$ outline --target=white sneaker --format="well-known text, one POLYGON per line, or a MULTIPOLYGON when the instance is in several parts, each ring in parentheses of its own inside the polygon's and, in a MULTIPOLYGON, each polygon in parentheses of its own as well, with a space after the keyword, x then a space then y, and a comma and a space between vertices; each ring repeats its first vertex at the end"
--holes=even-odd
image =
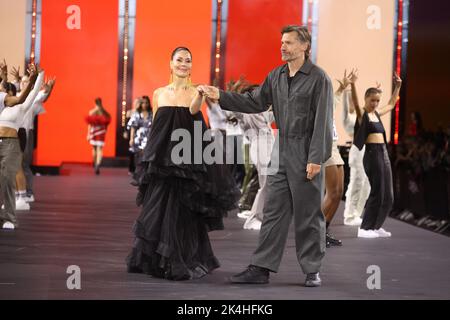
POLYGON ((5 208, 4 203, 1 207, 2 210, 6 209, 5 208))
POLYGON ((25 211, 26 211, 30 210, 30 205, 23 199, 25 198, 18 198, 16 201, 16 210, 25 211))
POLYGON ((260 230, 262 222, 258 219, 255 217, 254 217, 251 219, 246 221, 243 227, 244 229, 253 230, 260 230))
POLYGON ((357 237, 362 238, 378 238, 379 236, 379 234, 373 230, 367 230, 359 228, 358 231, 357 237))
POLYGON ((362 219, 358 217, 354 218, 346 219, 344 219, 344 225, 351 226, 360 226, 362 222, 362 219))
POLYGON ((250 210, 246 210, 244 211, 243 211, 237 214, 238 217, 243 219, 247 219, 251 214, 251 211, 250 210))
POLYGON ((14 230, 15 228, 14 224, 10 222, 5 222, 2 227, 3 229, 14 230))
POLYGON ((382 228, 379 229, 374 231, 380 236, 378 237, 391 237, 392 233, 391 235, 391 232, 388 232, 382 228))
POLYGON ((30 203, 35 201, 34 195, 32 195, 24 197, 25 202, 30 203))

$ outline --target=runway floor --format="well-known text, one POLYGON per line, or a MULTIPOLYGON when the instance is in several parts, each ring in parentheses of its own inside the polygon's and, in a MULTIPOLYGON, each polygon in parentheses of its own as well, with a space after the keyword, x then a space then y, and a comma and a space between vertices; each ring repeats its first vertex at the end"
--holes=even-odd
POLYGON ((342 222, 343 202, 333 222, 332 232, 343 241, 343 247, 328 248, 321 273, 323 286, 319 288, 306 288, 301 285, 304 280, 295 255, 294 235, 291 230, 279 272, 271 275, 270 285, 234 285, 226 281, 228 277, 246 267, 256 246, 258 231, 242 230, 243 221, 234 215, 225 219, 225 230, 210 233, 213 248, 222 266, 201 280, 176 282, 153 278, 147 275, 126 273, 125 259, 133 242, 132 225, 139 212, 134 202, 136 191, 130 184, 126 169, 104 168, 100 176, 95 176, 91 167, 72 165, 61 171, 66 175, 35 177, 36 201, 29 212, 18 212, 20 228, 14 231, 0 230, 0 299, 192 299, 196 300, 285 299, 291 300, 314 299, 450 299, 450 238, 389 218, 384 227, 394 234, 391 239, 356 239, 357 228, 344 226, 342 222), (67 289, 67 268, 72 265, 79 266, 81 273, 81 290, 71 290, 67 289), (369 289, 367 283, 370 276, 366 269, 373 265, 380 267, 381 289, 369 289))

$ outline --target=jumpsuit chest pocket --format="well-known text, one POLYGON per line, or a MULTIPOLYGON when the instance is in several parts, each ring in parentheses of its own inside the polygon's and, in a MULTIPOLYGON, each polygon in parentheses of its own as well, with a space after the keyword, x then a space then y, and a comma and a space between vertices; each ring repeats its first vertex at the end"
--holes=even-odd
POLYGON ((290 103, 292 111, 294 114, 291 115, 295 116, 296 113, 297 114, 307 115, 309 112, 309 110, 311 95, 302 93, 303 94, 293 94, 290 103))
POLYGON ((289 107, 289 121, 291 125, 289 129, 289 133, 291 136, 300 137, 304 136, 305 132, 306 132, 307 122, 309 112, 311 95, 303 94, 296 94, 292 95, 289 107))

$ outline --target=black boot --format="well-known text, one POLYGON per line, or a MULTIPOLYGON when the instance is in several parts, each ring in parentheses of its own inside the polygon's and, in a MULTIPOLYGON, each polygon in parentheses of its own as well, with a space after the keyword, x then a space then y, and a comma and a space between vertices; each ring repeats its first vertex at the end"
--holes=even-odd
POLYGON ((308 273, 306 277, 305 283, 305 287, 317 287, 321 286, 321 280, 319 274, 319 272, 315 273, 308 273))
POLYGON ((332 246, 342 246, 342 241, 333 237, 332 235, 327 232, 326 235, 326 247, 328 248, 332 246))
POLYGON ((252 265, 249 265, 246 270, 242 272, 231 277, 230 280, 232 283, 247 284, 267 284, 269 281, 269 271, 268 269, 252 265))

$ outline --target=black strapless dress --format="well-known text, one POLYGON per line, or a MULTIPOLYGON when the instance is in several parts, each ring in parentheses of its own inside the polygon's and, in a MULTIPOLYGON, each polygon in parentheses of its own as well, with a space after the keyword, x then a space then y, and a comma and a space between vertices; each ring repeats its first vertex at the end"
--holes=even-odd
POLYGON ((139 188, 136 205, 142 205, 142 210, 134 226, 135 241, 131 252, 127 258, 128 271, 149 274, 153 276, 173 280, 183 280, 199 278, 220 266, 213 252, 207 231, 223 229, 223 218, 229 210, 236 208, 240 196, 240 192, 226 166, 218 164, 206 164, 202 156, 199 163, 199 150, 204 150, 208 142, 202 142, 194 149, 194 131, 204 133, 207 128, 201 113, 192 115, 187 107, 160 107, 155 116, 144 154, 144 169, 138 178, 139 188), (176 131, 188 133, 191 140, 189 146, 191 150, 185 154, 189 160, 182 163, 172 159, 172 152, 175 147, 174 153, 179 155, 179 141, 171 141, 172 133, 178 129, 185 129, 176 131))

